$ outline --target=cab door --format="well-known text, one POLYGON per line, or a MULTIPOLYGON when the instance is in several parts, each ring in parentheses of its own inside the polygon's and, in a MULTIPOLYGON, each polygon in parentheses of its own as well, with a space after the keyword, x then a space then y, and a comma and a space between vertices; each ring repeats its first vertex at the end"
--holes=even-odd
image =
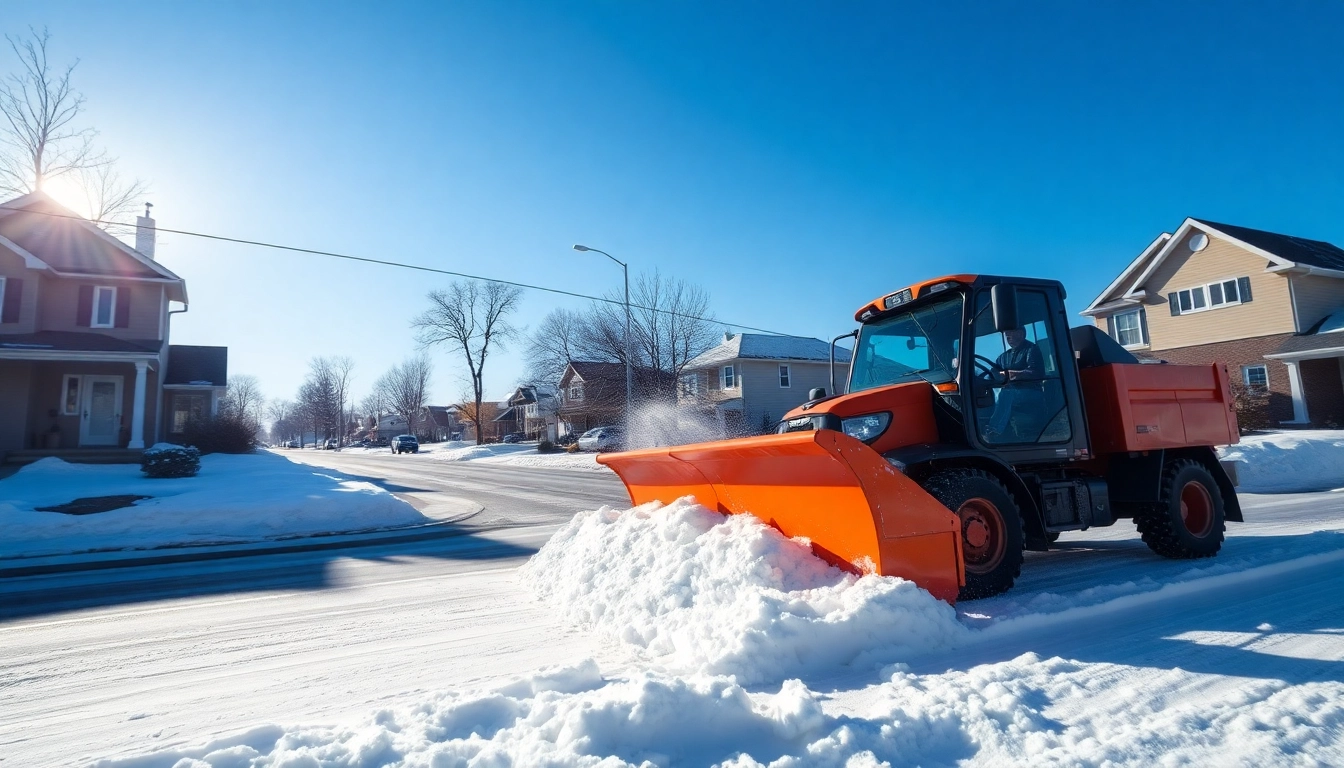
POLYGON ((1063 303, 1058 290, 1048 285, 1016 285, 1019 328, 1001 333, 994 326, 989 287, 978 290, 972 315, 968 366, 972 366, 971 418, 967 426, 973 444, 998 454, 1012 464, 1075 458, 1086 454, 1087 439, 1082 413, 1076 367, 1073 363, 1063 303))

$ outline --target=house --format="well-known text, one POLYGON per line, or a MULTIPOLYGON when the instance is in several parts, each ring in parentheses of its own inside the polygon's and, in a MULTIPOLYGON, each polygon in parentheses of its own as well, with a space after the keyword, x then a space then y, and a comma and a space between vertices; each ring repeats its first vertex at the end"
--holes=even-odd
POLYGON ((1235 383, 1269 392, 1269 419, 1279 423, 1298 426, 1344 424, 1344 290, 1344 251, 1329 243, 1188 217, 1172 234, 1162 233, 1081 313, 1138 356, 1186 364, 1226 363, 1235 383))
POLYGON ((529 439, 543 439, 553 441, 559 437, 559 401, 558 388, 552 385, 540 384, 527 384, 518 386, 507 401, 507 405, 515 411, 515 416, 519 423, 519 431, 524 432, 529 439))
POLYGON ((90 457, 89 449, 138 451, 147 445, 180 435, 189 421, 216 413, 227 379, 227 348, 172 345, 169 340, 172 315, 187 310, 186 282, 154 259, 155 221, 147 214, 137 220, 136 247, 132 248, 38 191, 0 204, 0 451, 10 461, 26 450, 63 451, 90 457))
POLYGON ((836 346, 835 384, 831 384, 830 345, 821 339, 778 335, 725 333, 721 343, 688 361, 678 382, 678 407, 712 423, 722 435, 734 436, 766 432, 788 411, 807 401, 809 390, 820 386, 830 393, 843 388, 848 375, 849 350, 836 346))
POLYGON ((417 424, 417 429, 423 442, 438 442, 461 439, 464 429, 460 417, 460 409, 455 405, 448 406, 424 406, 417 424))
MULTIPOLYGON (((558 394, 558 415, 564 433, 582 433, 597 427, 620 424, 625 420, 627 383, 625 366, 621 363, 582 361, 572 361, 566 368, 561 378, 558 394)), ((670 405, 674 403, 670 398, 675 388, 675 380, 672 374, 649 368, 635 368, 631 375, 636 409, 665 401, 670 405)))
POLYGON ((379 414, 377 418, 377 424, 374 430, 377 439, 391 439, 400 435, 408 434, 409 427, 406 419, 398 414, 379 414))

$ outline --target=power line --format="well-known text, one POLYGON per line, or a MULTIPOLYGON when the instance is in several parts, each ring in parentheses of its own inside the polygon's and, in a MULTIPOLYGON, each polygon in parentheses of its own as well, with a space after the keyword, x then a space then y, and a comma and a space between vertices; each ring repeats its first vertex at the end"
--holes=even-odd
MULTIPOLYGON (((155 231, 211 240, 372 264, 439 274, 473 280, 498 283, 525 289, 562 295, 611 304, 624 307, 623 301, 554 288, 482 276, 425 266, 266 242, 155 226, 155 231)), ((795 335, 717 319, 684 314, 664 309, 648 307, 632 303, 630 308, 665 314, 685 319, 707 322, 779 336, 796 337, 795 335)), ((96 219, 89 219, 79 216, 0 205, 0 209, 126 228, 135 228, 136 225, 96 219)))

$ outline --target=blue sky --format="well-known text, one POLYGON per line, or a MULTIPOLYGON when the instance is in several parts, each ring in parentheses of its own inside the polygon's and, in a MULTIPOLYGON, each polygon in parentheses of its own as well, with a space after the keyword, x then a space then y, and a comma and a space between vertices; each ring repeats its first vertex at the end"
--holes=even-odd
MULTIPOLYGON (((55 61, 81 60, 75 82, 88 98, 86 117, 126 171, 150 181, 159 225, 415 263, 592 293, 620 288, 620 270, 600 256, 570 251, 576 241, 708 288, 723 321, 827 338, 850 329, 854 308, 902 285, 943 273, 976 272, 1051 277, 1064 281, 1076 313, 1155 236, 1191 216, 1344 243, 1344 3, 1300 2, 1266 6, 1204 3, 516 3, 133 3, 6 0, 1 32, 48 26, 55 61)), ((409 323, 439 279, 421 274, 164 235, 159 258, 187 279, 192 309, 174 320, 173 342, 229 345, 231 373, 255 373, 269 396, 292 396, 312 355, 347 354, 356 359, 360 395, 382 371, 416 349, 409 323)), ((463 390, 462 365, 436 351, 435 400, 455 400, 463 390)), ((491 395, 504 395, 523 373, 519 344, 487 372, 491 395)), ((581 302, 530 292, 517 324, 533 326, 552 308, 581 302)))

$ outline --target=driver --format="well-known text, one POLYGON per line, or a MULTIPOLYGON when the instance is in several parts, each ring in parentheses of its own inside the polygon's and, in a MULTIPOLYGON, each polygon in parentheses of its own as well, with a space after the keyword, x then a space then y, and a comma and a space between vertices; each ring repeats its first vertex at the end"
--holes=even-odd
POLYGON ((1027 340, 1025 330, 1020 327, 1003 332, 1008 348, 997 359, 998 366, 1004 371, 1005 381, 1001 389, 986 431, 989 439, 1007 436, 1011 429, 1014 438, 1034 440, 1040 428, 1039 422, 1044 411, 1044 399, 1041 386, 1045 371, 1042 355, 1036 344, 1027 340))

